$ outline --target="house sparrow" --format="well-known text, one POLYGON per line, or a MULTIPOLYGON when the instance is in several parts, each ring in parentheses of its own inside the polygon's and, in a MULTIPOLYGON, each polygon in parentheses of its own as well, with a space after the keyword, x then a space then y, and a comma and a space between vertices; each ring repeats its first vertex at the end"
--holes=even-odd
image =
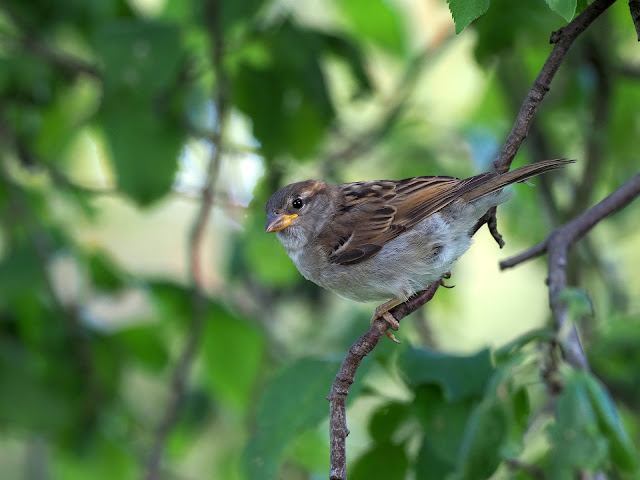
POLYGON ((365 181, 335 185, 319 180, 308 180, 287 185, 272 195, 266 206, 266 232, 274 232, 301 273, 307 279, 344 297, 360 302, 385 301, 376 311, 373 318, 384 317, 395 331, 399 324, 388 311, 443 277, 470 246, 474 225, 489 209, 507 201, 513 193, 502 189, 506 186, 561 167, 573 161, 562 159, 554 159, 531 164, 503 174, 491 172, 464 179, 444 176, 424 176, 395 181, 365 181))

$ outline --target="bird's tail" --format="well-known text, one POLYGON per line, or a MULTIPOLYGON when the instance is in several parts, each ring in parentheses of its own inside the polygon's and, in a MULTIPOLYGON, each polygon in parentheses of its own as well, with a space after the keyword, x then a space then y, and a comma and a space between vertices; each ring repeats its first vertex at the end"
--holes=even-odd
POLYGON ((459 197, 466 201, 471 201, 491 193, 498 191, 511 184, 521 182, 543 173, 560 168, 575 161, 576 160, 558 159, 545 160, 524 166, 508 172, 501 174, 493 172, 482 174, 465 180, 465 192, 459 197))

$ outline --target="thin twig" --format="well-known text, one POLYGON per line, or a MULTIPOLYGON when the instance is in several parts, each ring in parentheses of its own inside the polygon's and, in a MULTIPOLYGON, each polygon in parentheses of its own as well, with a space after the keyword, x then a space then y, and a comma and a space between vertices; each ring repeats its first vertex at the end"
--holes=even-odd
POLYGON ((538 244, 514 256, 504 260, 499 263, 500 269, 504 270, 513 267, 539 256, 547 252, 552 238, 560 232, 562 232, 562 237, 568 240, 567 246, 571 246, 574 242, 578 240, 603 219, 617 212, 633 201, 640 193, 640 174, 637 174, 630 180, 624 184, 611 194, 600 202, 567 224, 555 230, 544 240, 538 244))
POLYGON ((177 420, 185 397, 190 369, 197 352, 205 320, 206 301, 203 277, 202 278, 201 246, 215 196, 215 190, 223 151, 222 146, 226 123, 228 94, 226 77, 223 66, 223 36, 221 22, 221 7, 218 0, 209 0, 207 14, 210 23, 212 39, 213 65, 217 80, 215 99, 215 105, 218 118, 218 128, 213 137, 214 148, 209 163, 206 182, 202 192, 202 200, 189 236, 189 259, 190 275, 193 287, 193 297, 191 317, 186 341, 171 377, 171 392, 164 413, 156 430, 144 476, 145 480, 156 480, 159 476, 160 464, 167 439, 177 420))

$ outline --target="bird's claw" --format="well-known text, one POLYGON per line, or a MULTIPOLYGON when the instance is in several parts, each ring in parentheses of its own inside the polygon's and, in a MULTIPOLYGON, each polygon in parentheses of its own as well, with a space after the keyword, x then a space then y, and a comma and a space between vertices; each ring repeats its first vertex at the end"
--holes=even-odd
MULTIPOLYGON (((389 328, 396 331, 399 329, 399 323, 389 311, 389 305, 392 305, 388 302, 376 308, 375 312, 371 320, 371 325, 378 318, 382 318, 389 324, 389 328)), ((394 334, 387 330, 386 330, 384 334, 397 344, 402 342, 396 338, 394 334)))
POLYGON ((450 289, 455 287, 455 285, 448 285, 445 283, 445 279, 447 279, 451 278, 451 272, 446 272, 440 280, 440 286, 450 289))

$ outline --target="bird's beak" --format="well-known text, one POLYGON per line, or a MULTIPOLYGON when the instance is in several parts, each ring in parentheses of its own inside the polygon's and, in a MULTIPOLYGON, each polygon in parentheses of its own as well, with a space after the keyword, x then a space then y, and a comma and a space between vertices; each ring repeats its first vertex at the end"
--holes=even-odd
POLYGON ((275 213, 271 213, 267 215, 267 220, 265 230, 267 233, 280 231, 291 225, 293 219, 299 216, 296 214, 288 215, 275 213))

